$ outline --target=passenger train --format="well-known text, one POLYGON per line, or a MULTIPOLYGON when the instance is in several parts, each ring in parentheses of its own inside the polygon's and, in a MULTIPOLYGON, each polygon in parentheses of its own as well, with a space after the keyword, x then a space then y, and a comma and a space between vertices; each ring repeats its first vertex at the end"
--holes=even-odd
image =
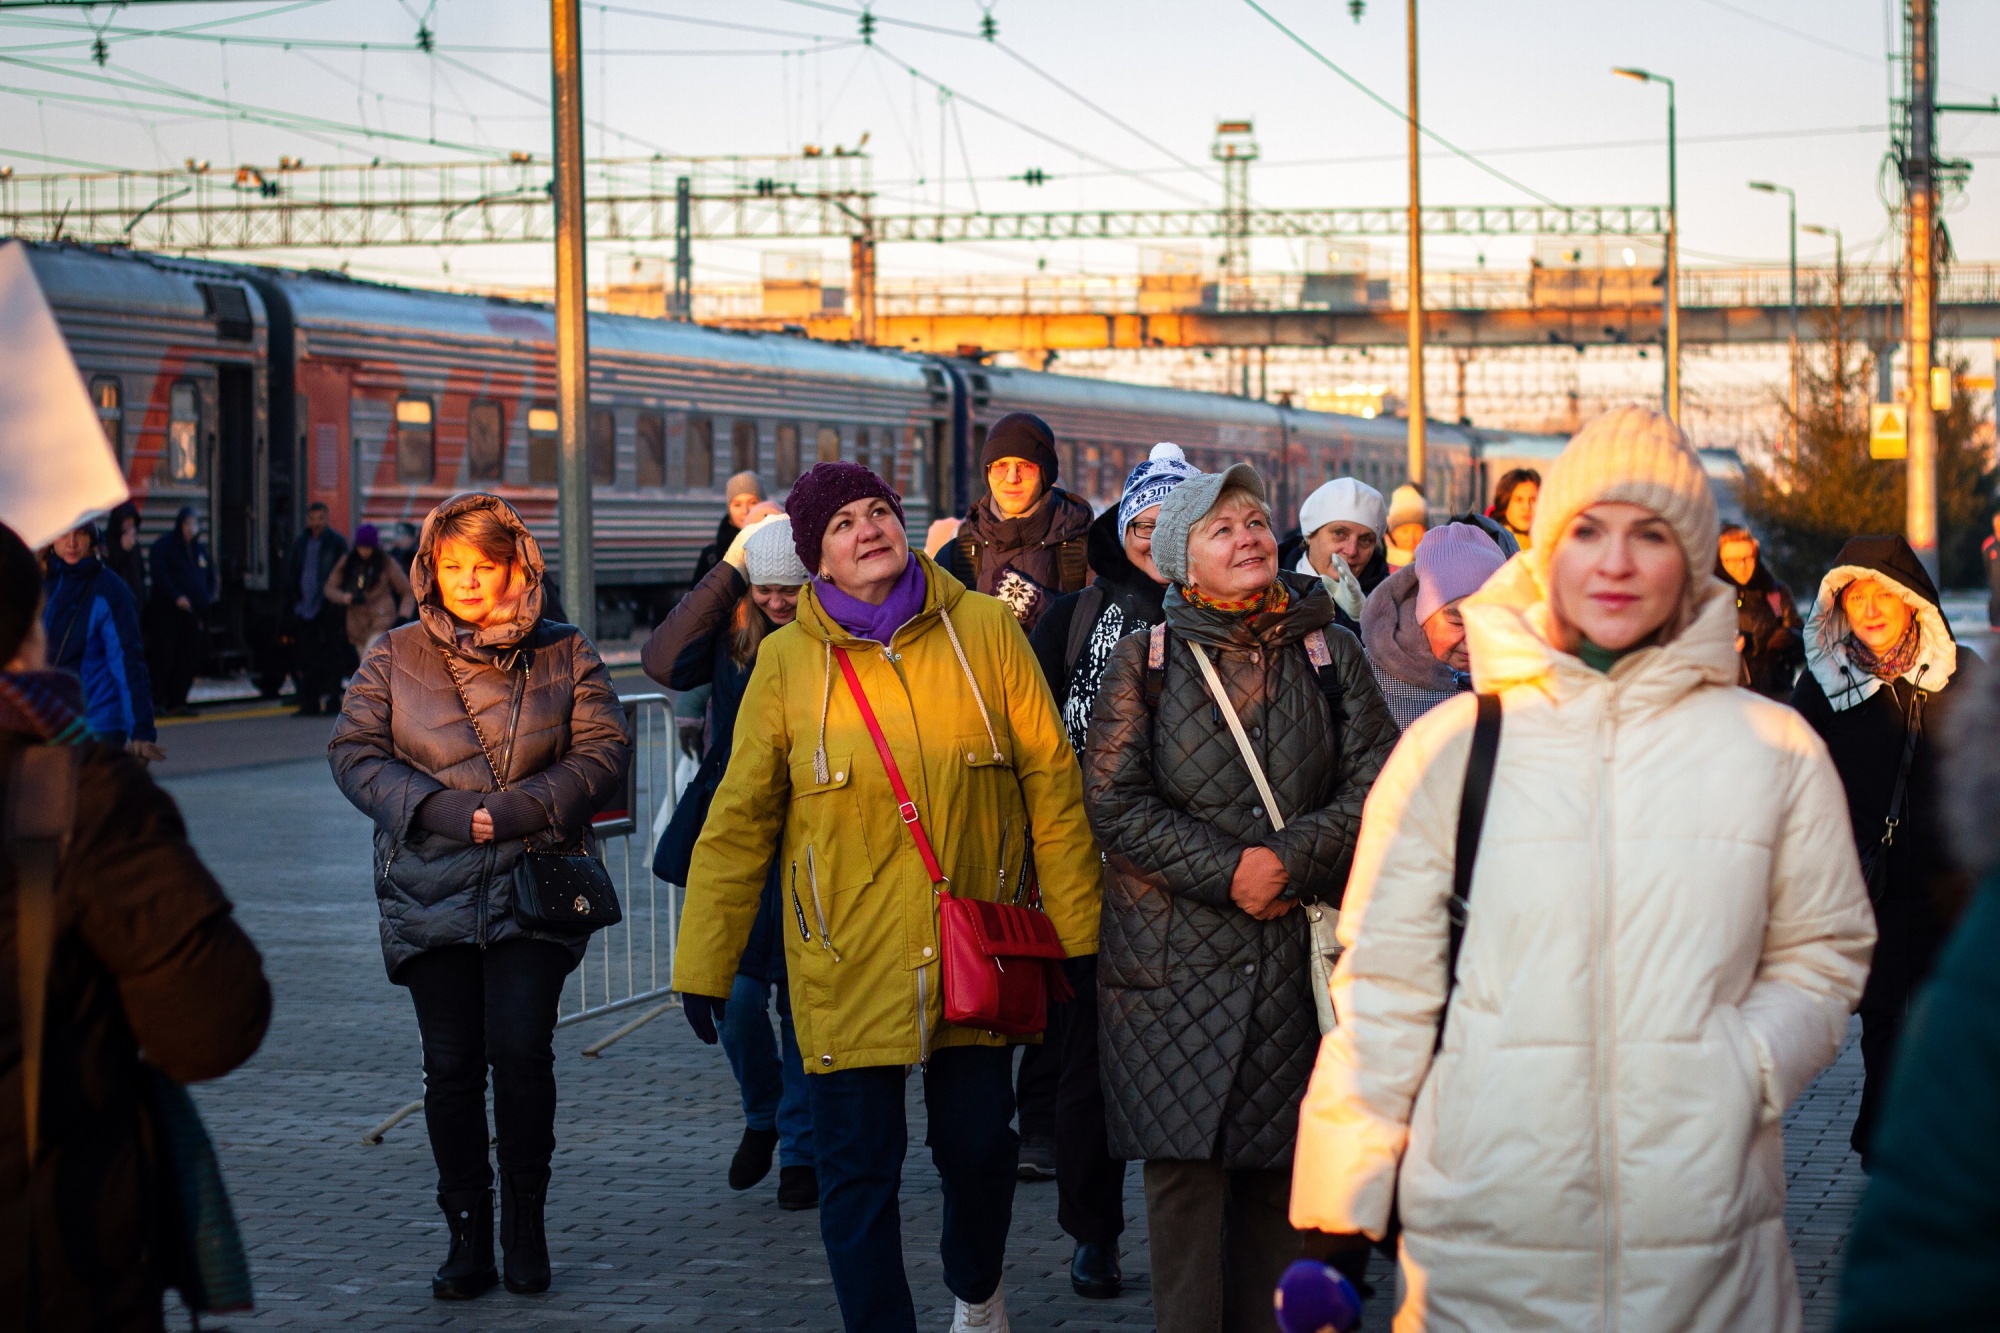
MULTIPOLYGON (((216 651, 270 678, 283 601, 297 593, 274 585, 307 503, 324 500, 338 529, 419 521, 442 498, 468 488, 490 489, 515 505, 556 560, 556 428, 553 312, 546 305, 379 285, 333 273, 236 265, 66 244, 30 244, 30 261, 68 342, 152 536, 185 504, 199 511, 220 575, 216 651)), ((1404 475, 1405 423, 1338 416, 1216 395, 993 367, 973 360, 824 343, 784 334, 730 332, 644 317, 590 315, 590 451, 600 627, 607 637, 662 613, 718 525, 728 475, 754 469, 777 498, 815 460, 846 459, 870 465, 905 495, 913 532, 937 515, 962 514, 984 488, 976 465, 989 423, 1015 409, 1041 414, 1059 437, 1062 485, 1100 507, 1116 500, 1125 475, 1158 440, 1177 441, 1204 470, 1249 460, 1273 483, 1282 527, 1314 485, 1351 474, 1387 493, 1404 475)), ((1473 431, 1433 424, 1428 498, 1438 513, 1466 509, 1481 491, 1473 431)))

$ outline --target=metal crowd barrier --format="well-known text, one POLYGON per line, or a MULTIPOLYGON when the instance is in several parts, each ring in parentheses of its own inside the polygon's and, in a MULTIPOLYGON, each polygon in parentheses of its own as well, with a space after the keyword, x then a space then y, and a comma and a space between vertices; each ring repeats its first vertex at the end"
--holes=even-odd
MULTIPOLYGON (((635 1017, 582 1049, 591 1058, 680 1003, 671 990, 671 963, 681 911, 681 886, 664 884, 651 874, 655 850, 682 792, 698 764, 699 726, 675 718, 670 698, 662 692, 620 696, 635 743, 624 793, 592 821, 599 852, 617 888, 624 916, 619 925, 597 932, 562 993, 557 1028, 637 1010, 635 1017)), ((388 1131, 424 1107, 421 1098, 402 1107, 363 1135, 363 1143, 379 1144, 388 1131)))

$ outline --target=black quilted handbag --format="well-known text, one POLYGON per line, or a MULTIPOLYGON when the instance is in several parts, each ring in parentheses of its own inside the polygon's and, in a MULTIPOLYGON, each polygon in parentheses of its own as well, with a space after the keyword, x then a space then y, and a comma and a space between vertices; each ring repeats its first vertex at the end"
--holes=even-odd
MULTIPOLYGON (((524 928, 557 933, 587 933, 620 923, 623 914, 613 882, 604 864, 594 854, 539 851, 528 846, 514 868, 512 882, 515 920, 524 928)), ((508 786, 475 714, 450 654, 444 653, 445 664, 499 790, 506 791, 508 786)))
POLYGON ((529 850, 518 860, 512 877, 515 920, 528 929, 564 933, 588 932, 617 924, 623 919, 615 888, 605 866, 596 856, 586 853, 567 854, 529 850))

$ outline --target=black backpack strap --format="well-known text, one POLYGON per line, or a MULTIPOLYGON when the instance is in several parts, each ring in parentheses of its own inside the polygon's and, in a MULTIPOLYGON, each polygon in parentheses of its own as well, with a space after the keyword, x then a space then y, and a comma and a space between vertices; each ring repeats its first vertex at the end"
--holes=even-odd
POLYGON ((1477 694, 1477 713, 1457 822, 1452 892, 1447 904, 1449 931, 1444 1001, 1439 1010, 1434 1052, 1442 1047, 1448 1011, 1457 980, 1456 970, 1469 913, 1469 898, 1496 762, 1502 719, 1501 699, 1498 694, 1477 694))
POLYGON ((1313 630, 1303 641, 1321 692, 1328 704, 1335 724, 1340 723, 1343 688, 1324 628, 1313 630))
POLYGON ((979 544, 974 537, 960 537, 957 541, 959 557, 968 576, 972 587, 976 590, 980 577, 980 565, 979 544))
POLYGON ((1083 589, 1073 609, 1065 646, 1064 662, 1066 674, 1073 673, 1083 650, 1088 643, 1097 621, 1103 612, 1106 596, 1105 586, 1100 583, 1094 583, 1083 589))
POLYGON ((1079 591, 1085 587, 1089 580, 1086 537, 1078 537, 1061 542, 1057 548, 1056 568, 1061 592, 1066 594, 1079 591))
POLYGON ((79 752, 71 745, 44 745, 20 750, 11 764, 4 829, 5 853, 15 870, 17 929, 17 973, 22 1046, 21 1061, 27 1160, 31 1172, 38 1149, 47 981, 56 943, 55 879, 74 824, 79 752))

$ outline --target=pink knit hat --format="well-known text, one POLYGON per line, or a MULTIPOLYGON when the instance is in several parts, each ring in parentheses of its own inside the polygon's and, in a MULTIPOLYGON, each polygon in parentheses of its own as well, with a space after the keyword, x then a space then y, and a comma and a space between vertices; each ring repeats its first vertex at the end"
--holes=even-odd
POLYGON ((1506 559, 1496 543, 1484 531, 1470 524, 1454 523, 1428 531, 1417 546, 1414 560, 1418 585, 1415 606, 1417 622, 1422 624, 1443 607, 1475 592, 1504 564, 1506 559))

